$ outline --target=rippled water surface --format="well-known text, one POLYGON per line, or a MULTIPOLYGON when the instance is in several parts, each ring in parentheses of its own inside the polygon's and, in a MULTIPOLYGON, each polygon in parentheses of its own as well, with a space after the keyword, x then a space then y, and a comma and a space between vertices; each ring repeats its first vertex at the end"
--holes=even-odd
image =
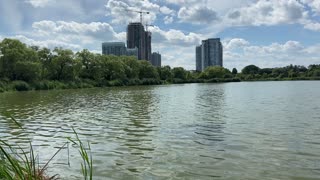
MULTIPOLYGON (((40 163, 46 161, 61 146, 67 141, 67 137, 74 137, 71 127, 75 128, 82 138, 90 142, 94 161, 94 171, 95 179, 294 179, 320 179, 320 82, 316 81, 300 82, 250 82, 222 84, 197 84, 133 87, 33 92, 24 92, 4 93, 0 94, 0 134, 1 140, 6 140, 12 144, 26 147, 30 139, 39 156, 40 163), (13 114, 26 130, 19 130, 7 114, 13 114)), ((80 159, 77 150, 70 146, 70 168, 68 164, 68 154, 67 149, 63 149, 54 160, 49 169, 52 174, 59 173, 63 179, 77 179, 81 177, 80 170, 80 159)))

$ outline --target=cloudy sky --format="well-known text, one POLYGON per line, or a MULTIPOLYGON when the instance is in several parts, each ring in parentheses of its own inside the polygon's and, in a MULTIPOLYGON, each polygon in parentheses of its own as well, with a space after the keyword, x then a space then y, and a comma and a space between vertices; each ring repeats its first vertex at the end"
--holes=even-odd
POLYGON ((320 64, 320 0, 0 0, 0 40, 7 37, 18 39, 30 45, 35 45, 52 48, 57 46, 71 49, 77 51, 85 48, 97 53, 101 53, 101 43, 108 41, 126 41, 126 26, 128 22, 139 21, 139 14, 124 9, 151 11, 149 15, 144 16, 143 22, 154 25, 148 29, 153 33, 153 51, 159 51, 162 55, 163 60, 162 64, 176 67, 180 66, 189 69, 195 69, 195 48, 203 39, 220 37, 224 46, 224 65, 228 68, 236 67, 240 69, 249 64, 253 64, 263 67, 277 67, 292 64, 303 65, 320 64))

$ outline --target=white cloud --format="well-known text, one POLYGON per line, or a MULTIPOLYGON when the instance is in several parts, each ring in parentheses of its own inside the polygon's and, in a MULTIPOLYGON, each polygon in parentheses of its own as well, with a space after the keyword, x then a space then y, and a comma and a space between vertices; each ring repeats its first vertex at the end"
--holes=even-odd
POLYGON ((298 23, 303 19, 307 18, 307 12, 302 4, 295 0, 259 0, 258 2, 250 5, 246 7, 244 7, 230 11, 227 15, 229 23, 233 25, 240 25, 247 26, 249 25, 254 26, 269 25, 269 26, 273 25, 284 24, 298 23))
POLYGON ((56 0, 27 0, 24 2, 31 4, 32 6, 37 8, 38 7, 44 7, 51 4, 56 2, 56 0))
POLYGON ((195 69, 195 62, 194 58, 195 56, 194 51, 194 47, 190 46, 185 47, 177 45, 175 45, 168 47, 164 44, 157 46, 156 50, 154 51, 159 51, 162 55, 162 65, 169 65, 172 67, 183 67, 186 69, 191 70, 195 69))
POLYGON ((287 42, 283 44, 275 43, 270 44, 272 45, 264 46, 245 46, 244 49, 245 53, 250 54, 257 56, 273 56, 277 55, 280 56, 284 55, 286 56, 301 53, 301 52, 304 48, 301 44, 300 42, 294 41, 287 41, 287 42))
POLYGON ((294 41, 288 41, 284 43, 272 43, 269 45, 253 45, 249 42, 243 39, 236 38, 229 40, 224 40, 224 65, 230 69, 234 67, 240 68, 240 69, 250 64, 254 64, 262 68, 273 67, 281 67, 286 66, 290 64, 303 65, 307 66, 310 64, 319 64, 320 49, 320 45, 313 45, 305 47, 300 42, 294 41))
POLYGON ((224 50, 232 50, 242 48, 249 45, 250 43, 247 41, 241 38, 233 38, 235 39, 225 40, 221 43, 223 43, 224 50))
POLYGON ((204 24, 211 23, 218 20, 219 19, 217 13, 212 9, 210 9, 206 7, 191 7, 189 8, 185 7, 181 7, 178 13, 178 18, 180 18, 182 22, 192 23, 197 24, 204 24))
POLYGON ((153 37, 153 42, 156 43, 162 43, 166 45, 166 46, 170 45, 190 46, 194 46, 200 42, 202 38, 202 35, 191 32, 186 34, 179 30, 171 29, 167 31, 162 30, 158 27, 151 27, 150 30, 152 33, 153 37))
POLYGON ((98 40, 102 40, 104 39, 109 40, 113 40, 117 39, 117 33, 113 30, 112 26, 107 23, 98 22, 84 23, 79 23, 71 21, 72 22, 59 21, 55 22, 51 21, 41 21, 37 22, 34 22, 32 26, 34 29, 36 31, 41 35, 47 36, 52 35, 66 35, 79 36, 81 39, 81 36, 86 36, 91 37, 98 40))
POLYGON ((156 4, 149 2, 149 0, 142 1, 132 0, 108 0, 107 5, 105 5, 105 6, 107 10, 107 16, 109 16, 113 18, 111 23, 120 24, 126 24, 129 22, 134 22, 132 21, 139 22, 140 20, 140 14, 136 12, 132 12, 134 11, 138 11, 142 10, 145 12, 149 12, 148 14, 144 13, 143 16, 143 23, 152 23, 156 20, 157 16, 156 13, 158 13, 160 8, 160 6, 156 4))
POLYGON ((320 13, 320 0, 301 0, 301 3, 302 1, 305 5, 306 4, 311 8, 313 12, 319 15, 320 13))
POLYGON ((35 40, 22 35, 16 35, 8 38, 17 39, 26 44, 30 46, 35 46, 44 47, 52 49, 56 47, 61 47, 78 51, 79 50, 83 49, 82 48, 81 46, 76 44, 68 43, 62 41, 56 40, 42 40, 44 41, 39 40, 35 40))
POLYGON ((164 0, 168 3, 171 4, 182 5, 187 6, 191 5, 204 3, 206 0, 164 0))
POLYGON ((171 9, 166 6, 162 6, 161 8, 160 6, 160 11, 162 14, 169 15, 174 15, 176 12, 175 11, 171 9))
POLYGON ((76 51, 86 48, 90 50, 96 50, 96 51, 101 49, 101 43, 107 41, 125 41, 126 37, 126 33, 124 32, 116 33, 111 25, 107 23, 97 22, 85 23, 81 23, 70 21, 71 22, 61 21, 41 21, 37 22, 34 22, 32 26, 34 30, 26 35, 28 36, 19 36, 18 38, 24 42, 28 42, 28 44, 35 44, 41 46, 52 48, 52 47, 59 46, 69 48, 76 51))
POLYGON ((310 30, 315 31, 319 31, 320 33, 320 23, 316 22, 312 22, 310 21, 306 23, 305 22, 304 28, 310 30))
POLYGON ((165 16, 164 19, 163 19, 165 24, 171 24, 174 20, 172 16, 165 16))

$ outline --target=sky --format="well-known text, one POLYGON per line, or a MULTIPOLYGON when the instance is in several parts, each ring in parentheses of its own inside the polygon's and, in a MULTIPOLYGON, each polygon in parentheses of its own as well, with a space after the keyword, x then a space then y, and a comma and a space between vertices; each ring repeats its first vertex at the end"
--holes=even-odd
POLYGON ((79 51, 86 48, 95 53, 101 53, 101 42, 126 42, 126 27, 129 22, 140 22, 139 14, 128 10, 141 10, 151 12, 143 16, 143 23, 153 25, 148 28, 152 33, 152 51, 162 53, 162 65, 169 65, 173 67, 183 67, 189 70, 195 70, 195 48, 203 40, 210 38, 221 38, 224 50, 224 66, 229 69, 236 68, 240 70, 247 65, 254 64, 262 68, 287 66, 291 64, 300 65, 320 64, 320 0, 0 0, 0 40, 7 38, 13 38, 18 39, 27 44, 50 48, 61 47, 79 51))

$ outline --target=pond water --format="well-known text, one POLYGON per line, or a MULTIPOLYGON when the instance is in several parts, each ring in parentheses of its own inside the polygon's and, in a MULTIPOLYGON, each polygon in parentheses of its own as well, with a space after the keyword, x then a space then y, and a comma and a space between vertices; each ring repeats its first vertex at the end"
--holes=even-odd
MULTIPOLYGON (((90 142, 94 168, 94 179, 300 179, 320 179, 320 81, 293 81, 289 82, 252 82, 209 84, 195 84, 102 88, 75 90, 65 90, 0 93, 0 138, 16 146, 28 147, 28 141, 32 141, 35 150, 39 156, 39 164, 44 163, 67 141, 67 137, 74 137, 73 126, 82 140, 90 142), (21 123, 25 130, 20 129, 10 120, 9 113, 21 123)), ((60 174, 62 179, 77 179, 81 178, 80 167, 81 159, 76 149, 69 145, 70 156, 67 149, 62 149, 50 165, 49 174, 60 174)))

